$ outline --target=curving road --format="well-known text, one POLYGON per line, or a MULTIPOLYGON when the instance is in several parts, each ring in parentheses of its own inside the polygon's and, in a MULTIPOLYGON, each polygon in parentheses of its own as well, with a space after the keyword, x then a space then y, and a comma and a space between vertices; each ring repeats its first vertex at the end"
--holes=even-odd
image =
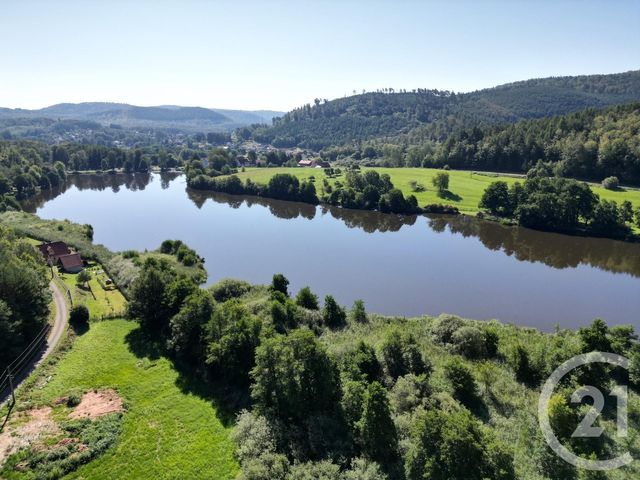
MULTIPOLYGON (((42 351, 41 355, 36 355, 29 365, 14 380, 14 385, 16 389, 24 382, 37 366, 45 360, 55 349, 63 336, 69 316, 68 306, 65 300, 65 294, 52 279, 49 286, 52 292, 56 310, 54 322, 49 332, 46 349, 42 351)), ((10 392, 7 387, 4 391, 0 391, 0 406, 9 398, 10 392)))
POLYGON ((65 293, 62 292, 57 284, 52 280, 49 285, 52 292, 56 308, 56 313, 53 326, 50 331, 47 341, 47 347, 42 356, 34 365, 35 367, 50 355, 58 344, 64 333, 66 324, 69 317, 68 307, 65 298, 65 293))

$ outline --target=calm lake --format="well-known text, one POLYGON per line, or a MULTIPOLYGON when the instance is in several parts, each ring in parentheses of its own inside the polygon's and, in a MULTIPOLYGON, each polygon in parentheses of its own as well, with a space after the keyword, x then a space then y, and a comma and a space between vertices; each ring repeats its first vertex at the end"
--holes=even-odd
POLYGON ((640 327, 640 245, 602 239, 574 237, 503 226, 466 217, 426 216, 401 216, 214 193, 187 191, 184 177, 176 174, 128 175, 71 175, 66 188, 33 199, 24 208, 46 219, 66 219, 94 225, 94 241, 117 251, 131 249, 157 249, 163 240, 179 238, 205 257, 210 283, 229 276, 257 283, 268 283, 275 272, 282 272, 290 280, 293 293, 307 284, 320 296, 330 293, 348 307, 356 299, 363 299, 369 312, 411 316, 446 312, 477 319, 493 319, 550 330, 555 326, 578 327, 599 316, 612 324, 630 323, 640 327))

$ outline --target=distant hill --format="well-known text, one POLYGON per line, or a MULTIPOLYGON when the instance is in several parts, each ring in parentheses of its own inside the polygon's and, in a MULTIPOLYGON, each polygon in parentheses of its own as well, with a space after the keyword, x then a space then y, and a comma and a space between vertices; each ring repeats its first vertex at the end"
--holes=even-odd
POLYGON ((463 94, 444 91, 422 89, 397 92, 388 90, 361 94, 325 102, 317 100, 313 106, 309 104, 294 110, 279 118, 270 126, 246 128, 240 131, 243 136, 280 147, 297 146, 316 149, 370 139, 399 143, 415 144, 427 140, 444 140, 453 132, 461 128, 509 123, 569 113, 590 107, 603 107, 640 100, 640 70, 616 74, 545 78, 528 80, 463 94))
POLYGON ((40 119, 89 121, 104 125, 114 124, 124 127, 168 128, 189 131, 229 131, 236 128, 257 123, 271 122, 272 117, 282 115, 282 112, 270 111, 253 111, 213 109, 198 107, 164 106, 143 107, 121 103, 89 102, 87 103, 62 103, 36 110, 0 108, 0 119, 7 120, 23 119, 27 120, 40 119))

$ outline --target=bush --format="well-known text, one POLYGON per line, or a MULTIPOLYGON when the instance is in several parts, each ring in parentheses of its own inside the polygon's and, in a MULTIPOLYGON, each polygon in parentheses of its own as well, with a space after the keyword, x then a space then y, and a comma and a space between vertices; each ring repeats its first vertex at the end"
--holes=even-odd
POLYGON ((440 214, 459 215, 460 213, 458 208, 454 206, 450 205, 438 204, 428 204, 423 207, 424 214, 425 213, 440 214))
POLYGON ((471 407, 478 401, 477 388, 475 380, 470 369, 459 359, 456 358, 449 361, 445 366, 445 376, 451 384, 454 398, 467 407, 471 407))
POLYGON ((209 290, 217 302, 224 302, 230 299, 239 297, 249 292, 252 287, 250 283, 240 280, 228 278, 221 280, 210 287, 209 290))
POLYGON ((314 310, 318 310, 319 308, 317 295, 313 294, 310 287, 306 286, 301 289, 298 293, 296 297, 296 304, 307 309, 314 310))
POLYGON ((442 314, 436 319, 431 332, 433 337, 436 342, 443 344, 452 343, 453 335, 456 331, 464 325, 464 321, 459 317, 447 314, 442 314))
POLYGON ((77 326, 85 326, 88 324, 90 315, 88 308, 84 305, 76 305, 71 308, 69 322, 77 326))
POLYGON ((607 189, 612 190, 619 188, 619 181, 618 177, 614 176, 612 176, 605 178, 602 182, 602 186, 607 189))
POLYGON ((455 331, 452 336, 452 344, 455 352, 461 354, 466 357, 472 359, 482 358, 487 356, 487 348, 485 344, 485 337, 482 331, 475 327, 471 326, 463 326, 455 331))

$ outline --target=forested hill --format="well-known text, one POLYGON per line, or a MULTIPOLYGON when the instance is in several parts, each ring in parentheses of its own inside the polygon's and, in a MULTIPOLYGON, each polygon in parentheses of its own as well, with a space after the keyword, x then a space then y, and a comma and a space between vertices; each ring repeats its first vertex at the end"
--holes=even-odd
POLYGON ((544 78, 513 83, 465 94, 456 94, 452 92, 422 89, 396 92, 392 89, 366 93, 329 101, 316 99, 313 106, 309 104, 294 110, 275 120, 272 126, 256 126, 239 130, 239 135, 279 147, 298 146, 315 149, 375 138, 390 139, 401 136, 403 142, 416 143, 426 140, 442 140, 459 128, 513 122, 569 113, 589 107, 602 107, 640 100, 640 70, 617 74, 544 78))
POLYGON ((462 129, 437 146, 423 161, 423 166, 441 166, 448 165, 452 168, 479 169, 499 171, 526 172, 540 160, 552 162, 556 174, 567 177, 587 178, 599 181, 608 176, 615 176, 625 183, 640 184, 640 102, 601 109, 588 109, 565 115, 519 122, 515 124, 491 127, 462 129))
POLYGON ((45 119, 86 121, 95 122, 101 125, 109 125, 114 124, 124 127, 172 128, 187 131, 214 131, 229 130, 245 125, 268 122, 275 116, 280 116, 281 112, 269 111, 253 111, 214 109, 198 107, 188 107, 168 105, 145 107, 119 103, 95 102, 86 103, 63 103, 36 110, 0 108, 0 120, 21 120, 45 119))

